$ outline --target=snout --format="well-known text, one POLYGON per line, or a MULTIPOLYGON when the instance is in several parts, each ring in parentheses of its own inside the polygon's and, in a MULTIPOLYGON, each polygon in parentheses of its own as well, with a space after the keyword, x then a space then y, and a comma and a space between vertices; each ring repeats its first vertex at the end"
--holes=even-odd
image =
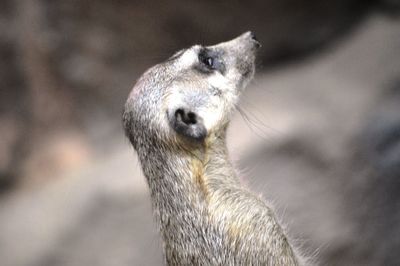
POLYGON ((253 48, 257 49, 261 47, 261 44, 257 38, 254 32, 250 31, 249 31, 242 34, 236 38, 230 41, 230 42, 243 45, 247 47, 253 48))
POLYGON ((240 83, 244 85, 244 86, 238 86, 238 88, 244 87, 247 83, 252 77, 254 73, 255 69, 255 64, 256 50, 261 47, 260 43, 253 32, 249 31, 240 35, 236 38, 229 41, 221 44, 221 48, 225 51, 225 56, 227 64, 231 66, 232 69, 236 69, 239 74, 240 79, 240 83))
POLYGON ((246 39, 250 39, 250 42, 252 42, 256 48, 260 48, 262 46, 258 39, 257 38, 254 32, 250 31, 247 32, 243 34, 246 39))
POLYGON ((227 50, 230 51, 235 50, 238 52, 242 52, 250 50, 256 52, 254 51, 261 47, 261 44, 256 37, 255 33, 250 31, 248 31, 231 40, 226 42, 215 45, 214 47, 223 47, 227 50))

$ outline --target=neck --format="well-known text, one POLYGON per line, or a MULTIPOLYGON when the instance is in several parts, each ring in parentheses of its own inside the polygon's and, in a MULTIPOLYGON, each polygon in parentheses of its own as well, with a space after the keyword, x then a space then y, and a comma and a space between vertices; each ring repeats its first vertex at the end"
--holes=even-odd
POLYGON ((162 215, 167 215, 185 212, 188 207, 198 210, 202 210, 205 206, 208 195, 214 192, 212 183, 219 183, 234 184, 238 182, 228 157, 227 149, 224 138, 215 138, 213 142, 202 145, 192 149, 172 149, 164 147, 144 152, 147 155, 140 158, 143 169, 148 182, 153 200, 153 206, 159 219, 163 219, 162 215))
POLYGON ((149 184, 155 216, 158 221, 163 240, 165 256, 168 265, 219 265, 237 262, 244 265, 249 265, 262 262, 267 262, 272 265, 298 265, 297 259, 282 230, 276 221, 270 208, 259 198, 251 194, 240 186, 229 160, 224 138, 216 137, 200 147, 189 149, 185 145, 178 149, 163 145, 147 146, 152 148, 148 150, 138 152, 144 172, 149 184))
MULTIPOLYGON (((204 239, 211 239, 203 234, 219 235, 210 227, 207 212, 207 200, 222 183, 228 186, 237 183, 235 174, 228 158, 227 149, 224 138, 216 138, 211 142, 192 149, 173 149, 163 146, 147 151, 139 152, 141 163, 150 188, 153 207, 157 221, 163 238, 167 261, 176 256, 177 251, 182 252, 182 245, 189 246, 198 245, 192 249, 186 248, 187 252, 206 248, 218 248, 215 244, 195 243, 204 239), (203 232, 205 228, 211 228, 208 232, 203 232)), ((181 264, 183 257, 191 257, 186 254, 179 258, 181 264)), ((206 250, 203 252, 211 252, 206 250)))

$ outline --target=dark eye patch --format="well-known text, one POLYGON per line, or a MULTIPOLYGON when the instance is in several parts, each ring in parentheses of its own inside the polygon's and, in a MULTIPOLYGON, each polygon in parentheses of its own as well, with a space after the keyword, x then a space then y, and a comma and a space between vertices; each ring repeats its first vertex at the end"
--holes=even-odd
POLYGON ((218 51, 206 48, 201 48, 198 54, 198 60, 200 62, 196 65, 196 69, 203 73, 207 73, 205 74, 211 73, 214 71, 218 71, 223 74, 225 73, 225 66, 222 60, 222 53, 218 51))

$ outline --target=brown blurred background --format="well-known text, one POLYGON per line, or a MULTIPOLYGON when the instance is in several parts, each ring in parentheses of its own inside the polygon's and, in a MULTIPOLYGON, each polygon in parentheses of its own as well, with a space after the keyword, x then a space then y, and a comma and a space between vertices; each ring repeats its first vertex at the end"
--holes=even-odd
POLYGON ((253 30, 263 45, 259 55, 258 70, 255 81, 249 86, 241 104, 244 113, 234 117, 229 134, 229 147, 245 183, 274 203, 279 216, 298 245, 321 265, 400 265, 400 15, 400 2, 396 0, 354 0, 178 1, 107 1, 1 0, 0 8, 0 266, 162 265, 162 254, 158 236, 152 218, 148 191, 134 152, 123 133, 120 120, 124 102, 136 79, 145 69, 167 58, 175 51, 195 43, 212 44, 232 38, 247 30, 253 30))

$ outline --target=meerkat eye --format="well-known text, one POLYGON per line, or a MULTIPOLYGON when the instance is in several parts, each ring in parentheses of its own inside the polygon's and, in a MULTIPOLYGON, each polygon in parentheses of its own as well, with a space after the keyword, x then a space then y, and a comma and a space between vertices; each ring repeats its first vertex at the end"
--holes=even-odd
POLYGON ((205 65, 211 68, 215 68, 213 67, 214 65, 214 59, 211 57, 205 57, 202 61, 205 65))
POLYGON ((198 55, 198 58, 200 63, 197 67, 197 69, 204 73, 211 73, 215 70, 224 73, 225 69, 223 62, 220 57, 219 53, 216 51, 205 48, 204 48, 202 49, 201 49, 198 55))
POLYGON ((215 59, 212 57, 208 55, 203 54, 199 54, 199 58, 200 62, 206 66, 207 68, 212 70, 216 69, 215 64, 215 59))

